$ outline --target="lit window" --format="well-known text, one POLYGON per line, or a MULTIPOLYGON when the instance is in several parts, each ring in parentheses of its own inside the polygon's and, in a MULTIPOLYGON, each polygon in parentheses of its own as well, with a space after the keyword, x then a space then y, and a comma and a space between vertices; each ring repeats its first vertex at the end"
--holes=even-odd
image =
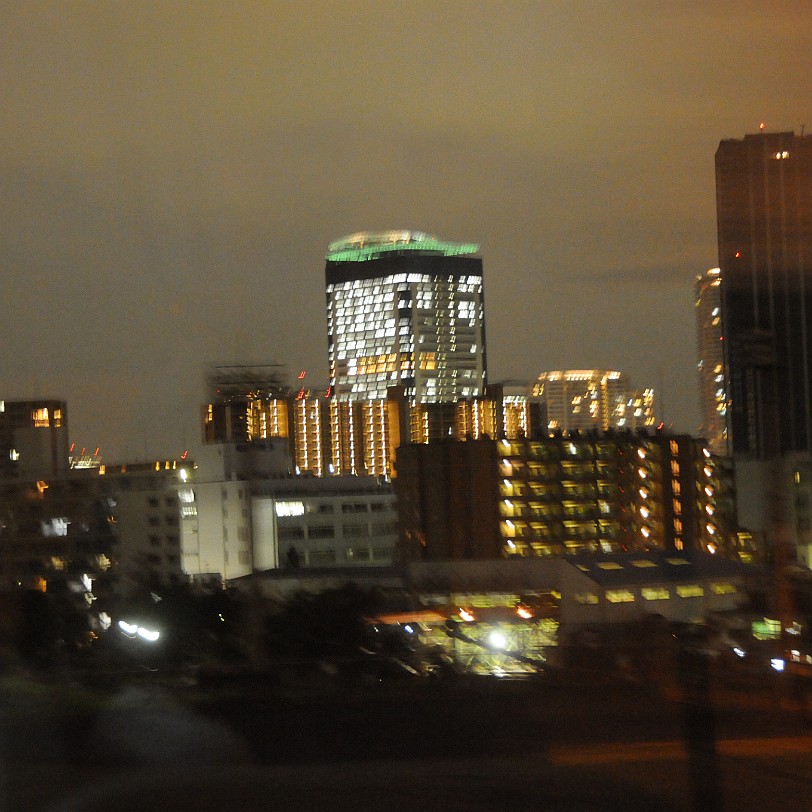
POLYGON ((597 594, 591 593, 575 593, 575 599, 577 603, 589 605, 594 605, 599 603, 599 598, 597 594))
POLYGON ((641 589, 641 596, 646 600, 665 600, 670 598, 670 594, 668 589, 663 587, 645 587, 641 589))
POLYGON ((275 509, 276 515, 280 517, 291 516, 299 516, 304 515, 304 502, 286 502, 280 501, 275 504, 275 509))
POLYGON ((704 590, 699 584, 690 584, 686 585, 678 585, 676 588, 676 592, 679 597, 683 598, 700 597, 704 595, 704 590))
POLYGON ((611 603, 626 603, 635 601, 634 593, 626 589, 620 589, 616 590, 606 590, 606 599, 611 603))

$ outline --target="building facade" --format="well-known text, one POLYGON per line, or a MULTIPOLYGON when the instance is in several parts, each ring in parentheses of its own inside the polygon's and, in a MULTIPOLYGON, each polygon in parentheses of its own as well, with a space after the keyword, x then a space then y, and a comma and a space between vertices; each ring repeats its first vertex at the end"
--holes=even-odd
POLYGON ((700 434, 708 440, 711 451, 717 455, 728 455, 727 400, 721 308, 721 269, 714 268, 696 277, 695 298, 697 334, 699 388, 702 423, 700 434))
POLYGON ((809 453, 812 440, 812 243, 812 136, 762 131, 739 140, 722 140, 715 156, 719 266, 721 270, 722 316, 729 404, 728 429, 733 454, 764 460, 789 452, 809 453))
POLYGON ((392 485, 381 478, 366 476, 332 476, 292 475, 287 437, 247 443, 211 444, 201 449, 198 461, 178 493, 181 504, 181 543, 183 572, 194 583, 230 582, 255 573, 283 568, 344 567, 392 564, 398 534, 392 485))
POLYGON ((398 493, 403 550, 406 557, 428 560, 547 556, 564 554, 694 550, 737 557, 740 544, 726 471, 718 465, 705 442, 686 436, 661 433, 597 432, 512 440, 442 441, 421 445, 409 445, 398 448, 396 489, 398 493))
POLYGON ((181 539, 183 523, 196 515, 193 493, 186 482, 194 467, 191 462, 183 460, 164 460, 160 461, 100 466, 94 473, 98 476, 99 487, 108 507, 112 533, 113 590, 116 595, 125 597, 144 590, 187 583, 189 579, 183 568, 181 539))
POLYGON ((486 381, 486 364, 482 259, 474 256, 479 246, 446 242, 421 232, 394 231, 379 233, 361 232, 330 244, 326 259, 328 351, 332 396, 340 401, 383 400, 391 386, 403 386, 407 399, 419 402, 453 402, 483 394, 486 381))

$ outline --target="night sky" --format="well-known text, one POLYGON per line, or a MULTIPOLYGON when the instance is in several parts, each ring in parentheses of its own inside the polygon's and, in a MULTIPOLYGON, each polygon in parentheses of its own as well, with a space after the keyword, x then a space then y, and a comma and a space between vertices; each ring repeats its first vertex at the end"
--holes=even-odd
POLYGON ((72 439, 114 460, 176 455, 197 443, 204 370, 212 363, 280 363, 322 390, 327 378, 324 255, 329 241, 365 229, 412 228, 453 240, 479 242, 484 260, 489 379, 532 379, 544 369, 610 366, 664 395, 665 421, 693 434, 698 426, 693 284, 695 275, 717 264, 713 157, 719 141, 759 130, 812 128, 812 3, 534 2, 169 2, 5 2, 0 3, 3 43, 0 53, 0 265, 4 281, 0 399, 48 397, 67 399, 72 439))

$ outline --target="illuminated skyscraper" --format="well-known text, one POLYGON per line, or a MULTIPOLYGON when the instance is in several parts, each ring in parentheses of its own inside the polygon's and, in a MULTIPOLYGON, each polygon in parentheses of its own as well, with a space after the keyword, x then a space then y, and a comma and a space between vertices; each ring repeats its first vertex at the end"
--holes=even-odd
POLYGON ((789 452, 809 452, 812 444, 811 404, 812 398, 812 137, 786 132, 761 132, 740 139, 721 141, 715 158, 719 262, 722 280, 722 319, 729 397, 728 427, 733 454, 761 460, 789 452))
POLYGON ((408 402, 439 403, 480 396, 485 391, 486 369, 482 259, 475 256, 478 245, 445 242, 422 232, 392 231, 380 233, 357 233, 331 244, 326 259, 326 281, 329 360, 332 394, 339 402, 386 399, 389 388, 401 386, 408 402))
POLYGON ((707 439, 713 454, 722 455, 728 454, 727 431, 727 403, 724 367, 724 352, 721 320, 721 274, 717 267, 697 277, 695 286, 698 350, 698 366, 700 389, 700 404, 702 419, 701 435, 707 439))

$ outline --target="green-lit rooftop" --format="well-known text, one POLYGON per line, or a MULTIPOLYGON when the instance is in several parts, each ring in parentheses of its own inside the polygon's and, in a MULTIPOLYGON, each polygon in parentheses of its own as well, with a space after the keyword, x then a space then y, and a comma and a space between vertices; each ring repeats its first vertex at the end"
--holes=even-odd
POLYGON ((400 253, 406 251, 414 251, 445 256, 456 256, 476 253, 479 249, 478 244, 466 243, 454 243, 442 240, 434 235, 416 231, 393 230, 382 232, 359 232, 330 243, 326 257, 327 261, 348 262, 358 262, 373 259, 385 253, 400 253))

